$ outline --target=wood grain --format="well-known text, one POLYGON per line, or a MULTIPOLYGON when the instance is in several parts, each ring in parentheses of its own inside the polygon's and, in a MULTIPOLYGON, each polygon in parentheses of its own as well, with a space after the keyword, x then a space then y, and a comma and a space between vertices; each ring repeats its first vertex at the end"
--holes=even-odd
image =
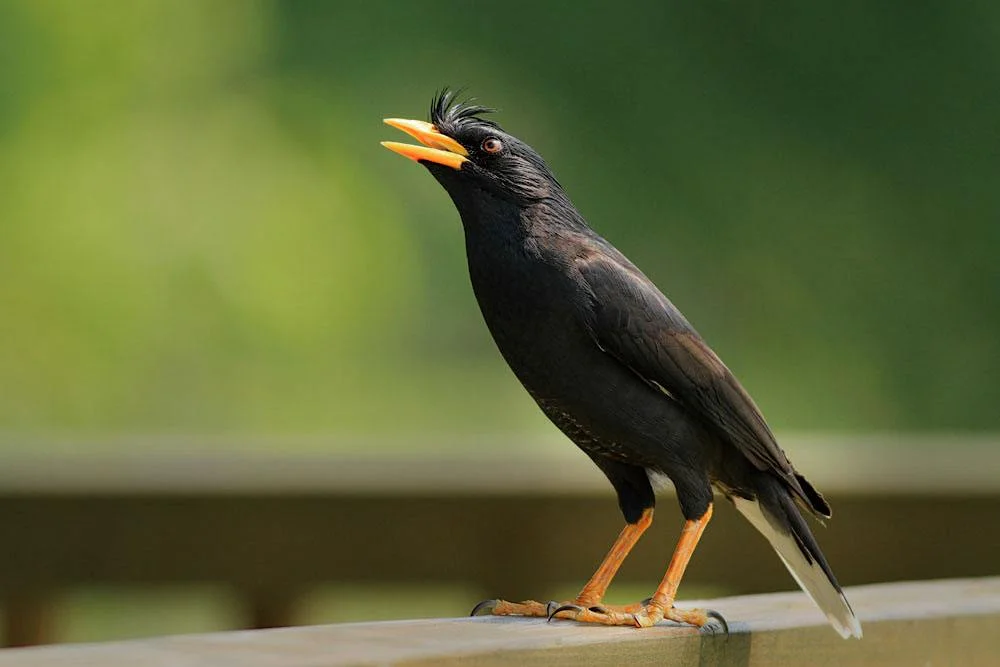
POLYGON ((700 632, 695 629, 665 626, 642 630, 577 625, 569 622, 549 623, 536 619, 494 618, 421 620, 308 627, 170 637, 116 643, 0 650, 0 667, 74 667, 91 665, 105 667, 335 667, 351 665, 494 665, 546 666, 600 664, 753 666, 758 665, 1000 665, 1000 578, 990 578, 872 585, 852 588, 848 592, 863 623, 865 636, 861 641, 840 639, 802 593, 786 593, 716 599, 702 603, 725 613, 733 629, 729 636, 700 632))

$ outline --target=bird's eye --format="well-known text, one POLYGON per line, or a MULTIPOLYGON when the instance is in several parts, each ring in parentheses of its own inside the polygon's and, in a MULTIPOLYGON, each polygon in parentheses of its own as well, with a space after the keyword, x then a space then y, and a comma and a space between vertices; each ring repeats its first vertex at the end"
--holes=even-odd
POLYGON ((484 140, 482 144, 482 148, 485 152, 493 154, 500 152, 503 148, 503 143, 497 138, 491 137, 484 140))

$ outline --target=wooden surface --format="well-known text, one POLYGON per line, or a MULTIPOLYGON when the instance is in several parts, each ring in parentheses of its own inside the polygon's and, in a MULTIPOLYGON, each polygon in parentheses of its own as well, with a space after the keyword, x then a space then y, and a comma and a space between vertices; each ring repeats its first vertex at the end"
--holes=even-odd
POLYGON ((547 623, 539 619, 448 619, 336 625, 170 637, 116 643, 0 650, 0 667, 203 667, 331 667, 347 665, 584 665, 589 664, 750 666, 755 665, 931 665, 996 666, 1000 658, 1000 578, 888 584, 850 588, 848 593, 864 626, 864 640, 842 640, 802 594, 794 593, 716 599, 702 603, 722 612, 731 622, 731 635, 665 625, 646 630, 584 626, 568 622, 547 623))

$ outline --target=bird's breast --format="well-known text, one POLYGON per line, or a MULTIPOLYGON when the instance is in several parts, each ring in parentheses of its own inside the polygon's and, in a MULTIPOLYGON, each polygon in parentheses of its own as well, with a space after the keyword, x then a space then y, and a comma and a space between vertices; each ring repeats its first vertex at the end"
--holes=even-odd
POLYGON ((580 364, 596 350, 583 326, 580 309, 584 307, 569 275, 556 264, 513 244, 494 244, 490 248, 469 248, 469 270, 474 292, 487 326, 501 353, 521 381, 533 389, 566 375, 568 367, 580 364))
POLYGON ((474 291, 488 328, 506 362, 549 419, 575 443, 589 453, 657 468, 657 463, 670 455, 662 443, 673 441, 690 425, 676 404, 648 386, 636 374, 597 346, 585 324, 590 297, 561 263, 534 259, 528 254, 510 257, 503 261, 470 253, 470 270, 474 291))

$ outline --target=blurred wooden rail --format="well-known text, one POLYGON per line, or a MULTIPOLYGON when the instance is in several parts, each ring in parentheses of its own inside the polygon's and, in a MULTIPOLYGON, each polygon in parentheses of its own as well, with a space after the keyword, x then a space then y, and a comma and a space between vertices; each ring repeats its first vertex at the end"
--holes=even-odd
MULTIPOLYGON (((62 591, 86 584, 223 583, 241 592, 246 602, 248 628, 287 625, 298 596, 320 584, 419 582, 470 585, 482 597, 547 597, 553 585, 577 585, 587 578, 622 524, 613 497, 602 477, 569 445, 556 458, 467 459, 433 456, 373 460, 263 456, 259 455, 85 458, 11 457, 0 470, 0 606, 5 608, 7 646, 48 642, 49 603, 62 591)), ((795 450, 795 459, 831 498, 836 515, 819 537, 841 580, 846 584, 991 575, 1000 572, 1000 446, 992 442, 924 444, 874 457, 870 443, 861 441, 795 450)), ((759 535, 722 504, 685 580, 741 594, 790 589, 795 586, 759 535)), ((618 580, 652 587, 658 581, 681 521, 675 503, 663 498, 653 529, 624 567, 618 580)))
POLYGON ((549 624, 540 619, 488 618, 381 622, 180 636, 114 643, 16 649, 0 652, 0 667, 63 667, 93 665, 101 667, 235 665, 242 667, 331 667, 353 665, 581 665, 600 664, 713 665, 737 667, 760 665, 906 665, 950 664, 971 667, 997 665, 1000 654, 1000 578, 888 584, 852 588, 848 592, 863 623, 865 636, 862 641, 840 639, 801 592, 718 599, 699 603, 720 610, 732 623, 729 636, 667 625, 648 629, 589 627, 563 622, 549 624))

